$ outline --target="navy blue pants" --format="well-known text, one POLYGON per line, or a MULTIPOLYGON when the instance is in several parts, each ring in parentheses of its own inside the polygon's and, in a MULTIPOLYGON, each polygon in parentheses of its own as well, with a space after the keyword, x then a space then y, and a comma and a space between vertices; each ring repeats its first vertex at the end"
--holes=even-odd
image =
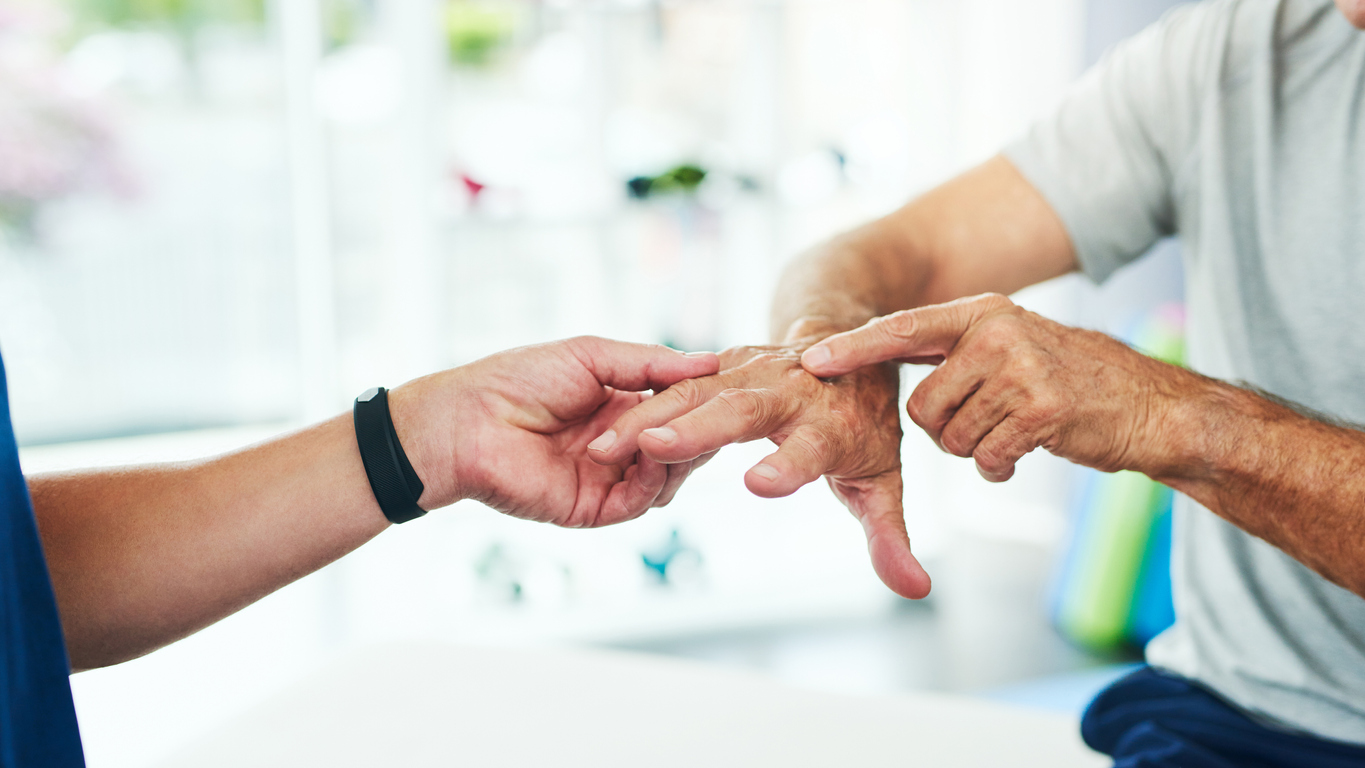
POLYGON ((1365 767, 1365 748, 1281 731, 1257 723, 1206 690, 1182 678, 1158 672, 1144 667, 1114 683, 1098 695, 1086 710, 1081 724, 1083 740, 1092 748, 1115 758, 1114 768, 1282 768, 1297 767, 1330 768, 1365 767))

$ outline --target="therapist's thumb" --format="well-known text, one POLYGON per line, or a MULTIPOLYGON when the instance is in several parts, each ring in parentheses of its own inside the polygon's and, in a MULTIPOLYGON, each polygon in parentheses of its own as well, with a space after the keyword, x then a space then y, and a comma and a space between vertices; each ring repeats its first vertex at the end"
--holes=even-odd
POLYGON ((630 343, 595 337, 580 337, 566 342, 576 357, 595 377, 600 384, 621 390, 640 391, 649 389, 661 390, 685 379, 716 374, 719 370, 719 360, 717 354, 710 352, 685 353, 662 345, 630 343))
POLYGON ((997 294, 987 294, 946 303, 907 310, 875 318, 860 328, 828 337, 805 351, 802 356, 803 367, 811 374, 822 377, 838 376, 868 365, 894 360, 905 362, 938 362, 948 355, 961 337, 976 321, 992 310, 1011 305, 1010 300, 997 294))

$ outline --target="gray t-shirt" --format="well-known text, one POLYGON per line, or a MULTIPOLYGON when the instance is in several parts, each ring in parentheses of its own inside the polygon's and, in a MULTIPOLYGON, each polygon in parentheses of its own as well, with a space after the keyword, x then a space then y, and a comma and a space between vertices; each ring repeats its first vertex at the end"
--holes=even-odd
MULTIPOLYGON (((1188 355, 1190 367, 1213 377, 1250 382, 1275 394, 1352 422, 1365 423, 1365 33, 1351 27, 1329 0, 1212 0, 1173 9, 1158 23, 1114 50, 1080 82, 1058 110, 1005 152, 1054 207, 1070 233, 1084 271, 1098 282, 1166 235, 1179 235, 1184 251, 1188 312, 1188 355)), ((1148 662, 1200 682, 1264 721, 1330 738, 1365 745, 1365 599, 1330 583, 1266 542, 1243 532, 1184 496, 1177 499, 1172 566, 1177 623, 1148 646, 1148 662)))

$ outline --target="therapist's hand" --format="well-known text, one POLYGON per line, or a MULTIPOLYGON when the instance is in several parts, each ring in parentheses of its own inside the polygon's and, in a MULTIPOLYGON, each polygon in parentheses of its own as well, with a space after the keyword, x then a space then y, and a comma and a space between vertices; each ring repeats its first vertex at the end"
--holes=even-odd
POLYGON ((1177 458, 1171 447, 1188 442, 1180 431, 1191 421, 1175 417, 1183 400, 1206 392, 1208 380, 1187 370, 1149 358, 1102 333, 1065 326, 1018 307, 1002 295, 988 294, 939 305, 917 308, 874 319, 861 328, 829 337, 804 352, 803 366, 816 376, 834 376, 886 361, 938 363, 938 367, 919 384, 907 403, 908 414, 944 451, 962 457, 972 457, 984 478, 997 482, 1011 478, 1018 460, 1037 447, 1077 463, 1106 471, 1130 469, 1161 477, 1177 458))
POLYGON ((594 459, 610 465, 642 452, 647 459, 682 465, 709 455, 730 443, 770 438, 779 449, 747 472, 744 482, 753 493, 767 497, 785 496, 822 476, 864 526, 875 571, 890 588, 902 595, 917 599, 929 593, 930 579, 911 552, 903 518, 899 419, 897 411, 898 375, 893 365, 869 368, 824 381, 802 370, 799 356, 804 344, 787 346, 734 348, 721 353, 721 374, 684 381, 620 416, 589 450, 594 459))
POLYGON ((571 527, 595 527, 629 520, 666 501, 692 468, 693 462, 665 465, 632 451, 605 465, 587 458, 586 445, 622 414, 651 397, 646 390, 663 390, 681 380, 716 373, 719 363, 715 353, 686 354, 662 346, 634 344, 586 337, 506 351, 458 368, 412 381, 389 394, 396 431, 426 488, 419 505, 428 510, 470 497, 513 516, 571 527))

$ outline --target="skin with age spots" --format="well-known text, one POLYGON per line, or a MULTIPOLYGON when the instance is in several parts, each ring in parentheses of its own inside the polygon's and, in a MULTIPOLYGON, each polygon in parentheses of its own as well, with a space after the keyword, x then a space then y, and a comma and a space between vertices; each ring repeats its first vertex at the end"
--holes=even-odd
POLYGON ((1365 518, 1358 512, 1365 495, 1365 431, 1318 418, 1249 390, 1146 357, 1101 333, 1068 327, 1018 308, 1001 295, 987 295, 904 311, 871 321, 860 329, 829 337, 806 351, 803 362, 815 375, 830 376, 896 359, 942 360, 937 369, 920 384, 907 405, 911 418, 948 452, 974 459, 987 480, 1008 480, 1018 459, 1038 446, 1079 464, 1110 471, 1133 469, 1171 486, 1242 529, 1269 542, 1338 585, 1365 597, 1365 518))
MULTIPOLYGON (((853 329, 886 312, 1001 287, 1013 290, 1076 268, 1067 234, 1051 208, 1006 159, 998 157, 932 191, 890 215, 837 238, 798 257, 787 268, 775 296, 771 322, 774 346, 797 353, 829 335, 853 329)), ((874 467, 878 473, 836 474, 830 483, 837 496, 863 525, 874 568, 885 584, 902 596, 917 598, 928 594, 931 580, 910 551, 903 515, 903 483, 900 473, 899 377, 894 366, 863 368, 837 378, 838 386, 821 390, 820 399, 796 402, 802 423, 832 425, 828 441, 805 441, 814 458, 805 465, 874 467)), ((781 392, 786 368, 769 359, 751 368, 758 375, 747 385, 781 392)), ((598 452, 617 438, 612 432, 589 452, 596 459, 628 455, 629 445, 598 452)), ((744 479, 759 494, 771 488, 757 467, 744 479)), ((782 476, 788 490, 811 474, 782 476)), ((735 432, 763 437, 759 424, 735 432)), ((697 406, 711 398, 696 396, 697 406)), ((726 355, 726 373, 734 365, 726 355)))
POLYGON ((946 453, 974 459, 982 476, 996 483, 1011 478, 1017 460, 1038 447, 1077 463, 1105 471, 1134 469, 1156 475, 1168 474, 1172 458, 1167 450, 1153 450, 1175 427, 1170 422, 1182 398, 1204 387, 1208 378, 1144 356, 1103 333, 1065 326, 1018 307, 999 293, 906 311, 875 319, 859 330, 835 335, 806 351, 803 363, 816 375, 836 375, 885 360, 931 362, 938 366, 919 383, 907 402, 908 416, 946 453))
POLYGON ((681 382, 622 415, 605 435, 589 447, 594 459, 607 463, 627 458, 637 451, 647 458, 669 464, 692 462, 711 455, 725 444, 770 438, 779 448, 747 473, 744 482, 753 493, 766 497, 782 497, 821 477, 864 525, 875 570, 895 592, 916 599, 929 593, 930 579, 911 553, 901 511, 900 427, 894 399, 881 396, 898 388, 895 368, 879 365, 852 375, 821 380, 802 369, 799 355, 805 344, 794 345, 732 348, 720 354, 722 371, 717 375, 681 382), (867 379, 879 379, 879 386, 867 386, 867 379))

